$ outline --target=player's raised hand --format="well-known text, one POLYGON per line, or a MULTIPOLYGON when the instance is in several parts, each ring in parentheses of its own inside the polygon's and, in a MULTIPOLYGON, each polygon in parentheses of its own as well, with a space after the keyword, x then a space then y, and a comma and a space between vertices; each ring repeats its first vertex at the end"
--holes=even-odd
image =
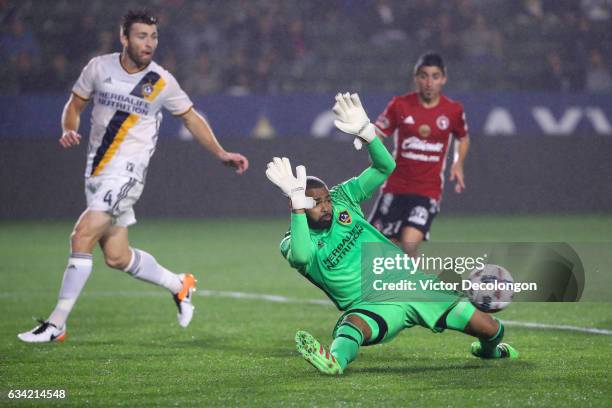
POLYGON ((296 167, 296 176, 294 176, 289 159, 285 157, 282 158, 274 157, 272 161, 268 163, 266 173, 267 178, 274 184, 281 189, 282 192, 291 199, 292 207, 294 210, 303 209, 309 209, 315 207, 315 203, 313 199, 305 196, 306 186, 306 168, 302 165, 296 167))
POLYGON ((60 145, 64 148, 68 148, 79 145, 82 138, 80 134, 73 130, 70 130, 63 133, 59 140, 60 145))
POLYGON ((346 93, 344 94, 338 93, 335 98, 336 102, 332 109, 336 116, 334 123, 337 128, 342 131, 357 136, 354 143, 356 150, 361 149, 362 144, 361 139, 369 143, 373 141, 376 136, 374 125, 372 125, 362 105, 358 94, 352 94, 346 93))
POLYGON ((454 189, 456 193, 461 193, 465 188, 463 166, 458 163, 454 163, 451 168, 450 175, 450 181, 456 180, 456 183, 454 189))
POLYGON ((249 166, 249 162, 247 158, 241 154, 237 153, 229 152, 222 152, 219 156, 220 160, 226 165, 231 167, 235 169, 237 174, 243 174, 247 170, 249 166))

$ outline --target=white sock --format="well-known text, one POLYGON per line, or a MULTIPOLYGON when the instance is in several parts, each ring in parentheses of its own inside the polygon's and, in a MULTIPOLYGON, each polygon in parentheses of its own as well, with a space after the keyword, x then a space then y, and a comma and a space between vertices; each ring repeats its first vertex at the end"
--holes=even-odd
POLYGON ((92 255, 84 253, 72 253, 69 258, 67 267, 64 273, 58 301, 55 308, 48 319, 52 323, 58 327, 63 327, 73 307, 92 271, 92 255))
POLYGON ((178 275, 161 266, 151 254, 141 250, 133 248, 132 250, 132 258, 128 266, 124 271, 127 272, 136 278, 142 280, 164 287, 174 294, 178 293, 182 288, 182 283, 178 275))

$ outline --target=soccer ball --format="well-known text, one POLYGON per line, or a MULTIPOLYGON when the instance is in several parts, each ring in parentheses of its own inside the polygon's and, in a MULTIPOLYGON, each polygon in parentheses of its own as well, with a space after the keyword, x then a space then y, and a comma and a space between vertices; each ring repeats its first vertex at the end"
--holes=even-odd
POLYGON ((498 265, 488 264, 483 267, 472 270, 469 276, 469 280, 470 286, 465 292, 472 304, 478 309, 487 313, 493 313, 501 311, 509 305, 513 299, 514 291, 506 286, 511 286, 514 282, 510 273, 504 268, 498 265))

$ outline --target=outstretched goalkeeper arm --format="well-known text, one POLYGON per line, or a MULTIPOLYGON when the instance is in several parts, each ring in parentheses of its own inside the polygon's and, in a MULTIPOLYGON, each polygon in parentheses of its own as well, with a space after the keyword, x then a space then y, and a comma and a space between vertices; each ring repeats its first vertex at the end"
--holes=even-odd
POLYGON ((286 196, 290 198, 292 210, 290 235, 285 238, 281 243, 281 252, 291 265, 305 274, 305 266, 309 264, 313 258, 315 251, 314 246, 310 238, 309 228, 305 211, 315 207, 315 201, 310 197, 306 197, 306 170, 304 166, 296 166, 296 175, 294 178, 292 168, 288 158, 282 158, 274 157, 272 161, 268 163, 266 173, 267 178, 277 186, 286 196))
POLYGON ((333 108, 337 118, 334 122, 337 128, 342 131, 356 136, 355 143, 356 148, 366 142, 372 165, 356 178, 348 181, 345 185, 360 202, 367 199, 380 187, 395 169, 396 163, 391 155, 380 139, 376 137, 374 125, 370 121, 357 94, 336 94, 336 103, 333 108))

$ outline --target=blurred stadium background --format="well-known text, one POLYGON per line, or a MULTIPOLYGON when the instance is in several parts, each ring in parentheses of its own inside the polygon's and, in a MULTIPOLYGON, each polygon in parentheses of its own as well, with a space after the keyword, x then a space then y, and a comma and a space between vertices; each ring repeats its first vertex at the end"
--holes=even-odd
MULTIPOLYGON (((156 60, 176 75, 227 147, 247 153, 253 165, 246 177, 235 177, 204 154, 176 119, 167 114, 162 128, 159 148, 151 166, 147 188, 136 212, 141 216, 166 217, 271 216, 284 214, 285 204, 266 181, 262 171, 271 155, 285 154, 307 165, 310 173, 322 176, 332 185, 354 174, 368 163, 364 155, 353 151, 348 140, 333 130, 330 114, 331 97, 341 89, 361 92, 370 116, 375 119, 391 96, 411 89, 411 70, 417 56, 428 49, 439 50, 446 58, 449 71, 448 94, 464 103, 474 144, 466 168, 468 190, 460 197, 448 191, 443 200, 443 215, 458 213, 485 213, 609 212, 612 208, 612 167, 609 157, 612 147, 612 5, 608 0, 506 0, 407 1, 365 0, 297 1, 293 0, 215 1, 160 0, 145 2, 0 0, 0 76, 0 172, 4 175, 0 190, 0 218, 73 218, 83 208, 82 179, 85 145, 74 151, 62 151, 58 146, 60 112, 79 71, 92 56, 119 50, 118 21, 127 8, 145 6, 159 13, 161 39, 156 60)), ((81 132, 87 135, 88 119, 84 114, 81 132)))

